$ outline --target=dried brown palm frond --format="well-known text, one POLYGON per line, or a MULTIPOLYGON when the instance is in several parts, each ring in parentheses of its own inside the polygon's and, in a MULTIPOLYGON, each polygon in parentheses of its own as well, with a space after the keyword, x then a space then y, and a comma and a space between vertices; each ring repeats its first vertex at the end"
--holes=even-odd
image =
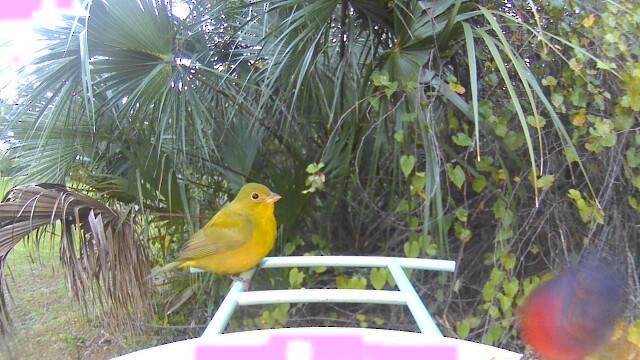
POLYGON ((132 213, 127 210, 115 210, 88 196, 72 191, 59 184, 36 184, 16 187, 10 190, 0 204, 0 333, 6 332, 10 317, 6 295, 8 290, 4 277, 4 266, 7 257, 13 247, 30 234, 55 225, 61 225, 60 253, 62 264, 66 272, 68 287, 74 298, 81 303, 87 313, 92 309, 99 311, 108 325, 117 326, 128 324, 132 320, 139 321, 151 313, 151 284, 146 278, 149 273, 147 255, 140 242, 132 213))

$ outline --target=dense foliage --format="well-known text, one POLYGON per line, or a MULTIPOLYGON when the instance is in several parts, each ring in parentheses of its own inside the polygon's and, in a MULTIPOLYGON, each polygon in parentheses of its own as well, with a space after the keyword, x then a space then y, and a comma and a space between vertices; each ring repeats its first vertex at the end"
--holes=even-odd
MULTIPOLYGON (((629 320, 638 318, 638 213, 640 209, 640 136, 638 129, 640 106, 640 9, 637 2, 507 1, 503 3, 442 0, 193 1, 185 19, 172 15, 171 4, 149 0, 93 1, 87 18, 67 18, 59 28, 41 30, 47 51, 23 72, 24 83, 5 125, 20 142, 8 152, 15 172, 26 182, 38 181, 83 183, 107 203, 137 204, 153 262, 162 263, 246 180, 263 182, 284 196, 276 208, 281 231, 275 254, 366 254, 458 259, 458 272, 451 277, 413 274, 448 335, 514 347, 514 308, 547 270, 563 266, 586 250, 612 256, 628 276, 629 320)), ((161 321, 185 321, 188 316, 203 321, 224 292, 218 281, 205 275, 197 281, 172 281, 171 309, 190 299, 192 308, 161 321)), ((336 285, 317 280, 326 269, 293 269, 270 280, 283 286, 336 285)), ((389 287, 388 273, 375 270, 338 277, 338 287, 389 287)), ((286 322, 293 308, 282 306, 263 312, 256 324, 269 327, 286 322)), ((357 313, 360 324, 384 321, 357 313)))

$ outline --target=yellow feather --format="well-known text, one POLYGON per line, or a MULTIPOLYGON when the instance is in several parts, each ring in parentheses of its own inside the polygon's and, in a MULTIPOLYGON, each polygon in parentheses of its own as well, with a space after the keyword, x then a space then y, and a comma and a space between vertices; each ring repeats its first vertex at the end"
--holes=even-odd
POLYGON ((255 183, 248 183, 241 188, 235 199, 217 213, 204 227, 194 234, 184 246, 176 261, 164 267, 196 267, 215 273, 231 275, 241 273, 258 265, 263 258, 267 256, 274 246, 277 232, 277 225, 274 213, 274 203, 282 197, 273 192, 263 185, 255 183))

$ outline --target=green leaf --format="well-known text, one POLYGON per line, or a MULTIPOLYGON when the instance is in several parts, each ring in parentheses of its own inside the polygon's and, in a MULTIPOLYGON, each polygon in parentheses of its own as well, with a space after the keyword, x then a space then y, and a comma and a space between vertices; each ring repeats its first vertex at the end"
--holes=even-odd
POLYGON ((456 216, 461 222, 466 223, 468 218, 468 210, 465 208, 458 208, 455 213, 456 216))
POLYGON ((616 143, 617 139, 617 135, 614 133, 609 133, 605 135, 604 135, 601 140, 600 142, 602 146, 609 147, 613 147, 616 143))
POLYGON ((415 113, 405 113, 401 115, 400 114, 399 118, 401 122, 410 122, 414 121, 417 117, 417 114, 415 113))
POLYGON ((596 68, 606 70, 610 70, 615 69, 618 67, 613 63, 605 63, 601 61, 597 61, 596 68))
POLYGON ((632 168, 636 168, 636 167, 640 166, 640 153, 637 148, 633 147, 631 147, 627 149, 626 153, 626 157, 627 165, 632 168))
POLYGON ((380 108, 380 98, 378 97, 370 97, 368 100, 374 110, 378 111, 380 108))
POLYGON ((367 316, 363 314, 358 314, 357 316, 356 314, 356 319, 359 323, 359 326, 363 328, 364 328, 368 327, 367 316))
POLYGON ((546 125, 546 121, 543 117, 539 116, 536 117, 532 116, 527 116, 527 123, 531 126, 537 129, 539 129, 545 126, 546 125))
POLYGON ((493 345, 497 344, 500 340, 503 334, 504 332, 505 334, 506 329, 501 326, 501 323, 496 323, 490 327, 487 337, 487 339, 491 339, 491 345, 493 345))
POLYGON ((627 91, 627 94, 623 96, 619 104, 624 107, 629 108, 636 112, 640 111, 640 67, 636 66, 630 74, 624 74, 623 78, 625 82, 624 87, 627 91))
POLYGON ((486 156, 482 156, 480 160, 476 162, 476 167, 478 171, 487 172, 491 172, 495 169, 492 165, 494 161, 493 158, 486 156))
POLYGON ((433 243, 428 243, 425 248, 425 254, 429 256, 436 256, 438 253, 438 248, 437 244, 433 243))
POLYGON ((391 96, 396 90, 398 86, 398 83, 394 81, 395 82, 390 83, 384 90, 385 94, 389 99, 391 96))
POLYGON ((455 186, 461 189, 466 179, 466 175, 460 165, 456 165, 448 164, 447 167, 448 172, 448 176, 455 186))
POLYGON ((494 286, 502 283, 506 277, 506 273, 503 271, 497 268, 493 268, 491 272, 491 274, 490 278, 491 282, 494 286))
POLYGON ((366 289, 367 283, 367 282, 366 278, 358 276, 353 276, 349 281, 349 288, 354 289, 362 290, 366 289))
POLYGON ((554 77, 550 76, 548 76, 543 79, 542 79, 541 83, 542 85, 552 87, 557 85, 557 81, 554 77))
POLYGON ((502 242, 512 238, 513 234, 513 230, 510 228, 505 226, 499 229, 497 234, 496 235, 495 240, 498 242, 502 242))
POLYGON ((577 201, 582 199, 582 195, 581 194, 578 190, 572 189, 571 188, 568 192, 568 196, 569 198, 577 201))
POLYGON ((456 326, 456 330, 457 334, 460 339, 464 339, 468 337, 470 333, 471 327, 469 321, 466 319, 457 324, 456 326))
POLYGON ((504 140, 504 143, 510 151, 515 151, 521 148, 525 142, 526 141, 525 136, 523 136, 521 132, 515 132, 517 131, 508 130, 504 140))
POLYGON ((456 222, 454 225, 454 231, 456 235, 457 238, 461 241, 465 243, 471 240, 472 236, 472 233, 469 228, 464 225, 464 224, 460 222, 456 222))
POLYGON ((456 145, 466 147, 471 146, 473 143, 472 139, 466 134, 460 132, 455 135, 451 138, 456 145))
POLYGON ((502 122, 498 122, 493 125, 493 129, 497 136, 503 138, 507 135, 508 129, 507 124, 502 122))
POLYGON ((569 163, 575 162, 579 162, 579 158, 577 154, 576 149, 573 147, 565 147, 564 151, 565 157, 569 163))
POLYGON ((416 258, 419 256, 420 252, 420 245, 418 241, 409 241, 404 244, 404 251, 406 256, 410 258, 416 258))
POLYGON ((295 251, 296 247, 296 245, 291 242, 286 242, 284 248, 284 252, 285 256, 289 256, 290 255, 295 251))
POLYGON ((497 293, 494 287, 487 284, 488 285, 484 287, 483 292, 483 300, 487 302, 489 302, 493 300, 496 297, 497 293))
POLYGON ((325 165, 325 164, 321 162, 319 163, 313 163, 308 165, 306 169, 306 172, 310 174, 313 174, 321 170, 325 165))
POLYGON ((474 180, 472 184, 472 189, 477 193, 481 193, 485 188, 487 184, 487 181, 485 176, 481 175, 478 175, 474 180))
POLYGON ((261 315, 260 317, 256 318, 255 319, 256 326, 261 329, 265 329, 272 328, 275 324, 275 320, 271 314, 268 310, 265 310, 261 315))
POLYGON ((289 319, 289 314, 290 304, 280 304, 275 307, 271 313, 271 315, 272 319, 276 321, 278 324, 282 325, 286 325, 289 319))
POLYGON ((551 102, 556 108, 560 108, 563 105, 564 101, 564 97, 561 93, 555 92, 551 95, 551 102))
POLYGON ((404 199, 399 202, 399 203, 395 211, 398 213, 407 213, 413 211, 415 208, 414 202, 409 200, 410 199, 404 199))
POLYGON ((400 163, 401 169, 406 178, 408 178, 414 167, 416 161, 414 156, 410 156, 402 155, 400 159, 400 163))
POLYGON ((394 138, 397 142, 402 143, 404 142, 404 131, 400 130, 401 131, 397 131, 394 135, 394 138))
POLYGON ((510 280, 505 282, 503 288, 504 286, 505 293, 509 298, 514 299, 519 290, 519 281, 516 279, 512 279, 510 280))
POLYGON ((549 0, 548 3, 551 9, 562 10, 564 10, 565 2, 562 0, 549 0))
POLYGON ((421 192, 424 188, 426 184, 426 176, 425 172, 416 172, 412 178, 411 177, 412 189, 413 193, 417 193, 421 192))
MULTIPOLYGON (((492 304, 491 304, 488 309, 488 313, 489 315, 492 319, 496 319, 500 317, 500 311, 498 307, 492 304)), ((497 294, 496 297, 498 296, 497 294)))
POLYGON ((459 121, 452 111, 449 113, 448 120, 448 125, 449 129, 453 130, 457 130, 459 127, 459 121))
POLYGON ((380 86, 380 87, 384 86, 388 86, 390 84, 389 77, 387 73, 383 71, 384 72, 379 72, 373 75, 372 77, 372 81, 375 86, 380 86))
POLYGON ((338 289, 356 289, 361 290, 366 289, 367 281, 364 277, 355 276, 355 275, 350 278, 343 275, 336 277, 336 284, 338 289))
POLYGON ((492 210, 493 208, 495 218, 498 219, 503 219, 506 215, 506 211, 507 211, 505 202, 500 197, 494 204, 492 210))
POLYGON ((499 300, 500 304, 500 309, 506 314, 509 310, 510 311, 513 300, 514 299, 505 295, 501 293, 497 295, 497 299, 499 300))
POLYGON ((383 288, 386 285, 388 276, 389 276, 389 272, 387 269, 381 268, 382 269, 376 268, 372 268, 370 271, 370 280, 372 285, 374 289, 379 290, 383 288))
POLYGON ((541 281, 539 277, 535 276, 525 279, 522 284, 523 292, 524 296, 525 296, 529 295, 531 291, 535 289, 540 283, 541 281))
POLYGON ((516 264, 516 258, 514 254, 510 253, 505 253, 500 257, 500 261, 504 267, 507 271, 513 270, 516 264))
POLYGON ((571 101, 571 103, 577 107, 585 108, 586 107, 588 98, 587 93, 585 89, 581 87, 575 87, 574 86, 573 91, 569 97, 569 101, 571 101))
POLYGON ((554 175, 545 175, 538 179, 537 184, 538 187, 544 190, 548 190, 553 184, 555 178, 554 175))
POLYGON ((348 289, 349 284, 349 280, 347 276, 341 275, 336 277, 336 285, 338 289, 348 289))
POLYGON ((327 267, 325 266, 319 266, 317 267, 312 267, 309 269, 317 274, 319 274, 324 273, 327 269, 327 267))
POLYGON ((302 283, 306 275, 297 268, 292 268, 289 272, 289 283, 291 288, 299 288, 302 283))
POLYGON ((392 287, 396 287, 397 284, 396 283, 395 279, 391 273, 389 272, 387 280, 388 284, 392 287))

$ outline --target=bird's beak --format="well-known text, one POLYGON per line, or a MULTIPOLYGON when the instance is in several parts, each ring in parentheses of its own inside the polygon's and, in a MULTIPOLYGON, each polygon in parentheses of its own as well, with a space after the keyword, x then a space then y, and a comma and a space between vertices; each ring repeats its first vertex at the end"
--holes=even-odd
POLYGON ((276 202, 280 199, 282 198, 282 196, 276 193, 272 192, 266 200, 267 205, 268 204, 272 204, 276 202))

